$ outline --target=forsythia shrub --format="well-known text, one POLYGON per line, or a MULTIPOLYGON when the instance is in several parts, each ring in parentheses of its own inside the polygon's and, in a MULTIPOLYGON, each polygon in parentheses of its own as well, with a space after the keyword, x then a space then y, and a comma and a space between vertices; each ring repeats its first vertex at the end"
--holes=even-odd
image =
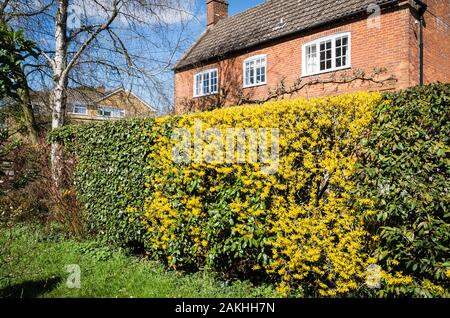
POLYGON ((293 290, 311 295, 330 296, 346 294, 354 291, 364 283, 369 257, 364 253, 366 234, 362 221, 351 206, 354 183, 350 180, 355 171, 357 145, 366 133, 373 119, 374 107, 382 100, 379 93, 358 93, 323 99, 284 100, 259 106, 236 107, 180 117, 158 118, 151 131, 156 137, 150 148, 147 186, 150 190, 145 205, 145 213, 140 216, 148 231, 150 254, 167 261, 169 265, 178 268, 209 268, 225 272, 252 273, 266 273, 276 278, 280 292, 286 294, 293 290), (217 141, 230 142, 226 137, 227 129, 237 127, 254 133, 266 128, 268 133, 266 143, 263 135, 257 133, 246 149, 245 159, 238 163, 235 154, 230 159, 217 141), (273 127, 279 130, 279 159, 276 163, 273 156, 263 156, 264 160, 256 162, 251 160, 252 148, 268 143, 267 154, 274 150, 274 137, 269 133, 273 127), (174 162, 173 152, 183 140, 178 134, 179 129, 183 129, 193 142, 187 146, 186 156, 191 162, 174 162), (263 173, 264 166, 275 167, 272 174, 263 173))

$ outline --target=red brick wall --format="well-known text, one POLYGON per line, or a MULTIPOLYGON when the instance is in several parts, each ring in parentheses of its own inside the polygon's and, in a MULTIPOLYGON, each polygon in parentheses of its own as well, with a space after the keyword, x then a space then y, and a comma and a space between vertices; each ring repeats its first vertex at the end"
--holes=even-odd
MULTIPOLYGON (((224 99, 226 105, 234 105, 239 99, 239 95, 243 93, 255 99, 261 99, 267 96, 270 89, 276 88, 284 77, 286 87, 290 87, 301 76, 302 64, 302 44, 329 35, 340 32, 351 32, 352 56, 352 69, 336 72, 337 78, 345 72, 349 74, 355 70, 363 70, 368 74, 372 72, 373 68, 382 67, 387 68, 387 73, 384 78, 394 74, 398 81, 382 86, 372 83, 356 81, 348 84, 319 84, 312 86, 308 86, 292 97, 302 96, 307 97, 326 96, 361 90, 389 90, 406 88, 414 84, 412 73, 416 72, 410 62, 416 58, 416 45, 411 49, 412 41, 411 37, 412 27, 411 16, 408 5, 403 7, 388 11, 381 15, 381 28, 368 28, 367 19, 360 19, 307 33, 250 51, 241 53, 219 62, 175 73, 175 113, 181 113, 205 108, 215 103, 221 103, 224 99), (243 89, 243 61, 247 58, 259 54, 267 54, 267 85, 247 89, 243 89), (194 75, 200 71, 218 66, 219 72, 219 89, 221 93, 216 96, 205 98, 193 98, 194 75)), ((304 82, 316 79, 329 79, 332 73, 326 73, 321 75, 303 78, 304 82)))
POLYGON ((226 1, 218 0, 208 0, 207 3, 207 24, 208 26, 213 25, 219 21, 221 19, 228 17, 228 5, 226 1))
MULTIPOLYGON (((427 2, 428 10, 424 16, 425 20, 424 37, 424 77, 425 83, 442 82, 450 83, 450 0, 429 0, 423 2, 427 2)), ((418 17, 413 11, 410 17, 410 40, 411 78, 411 83, 414 85, 419 83, 419 30, 418 17)))

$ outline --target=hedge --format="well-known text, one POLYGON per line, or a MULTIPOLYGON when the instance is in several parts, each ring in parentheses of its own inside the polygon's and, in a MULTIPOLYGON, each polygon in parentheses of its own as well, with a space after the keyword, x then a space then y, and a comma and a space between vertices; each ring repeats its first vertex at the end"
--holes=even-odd
POLYGON ((80 200, 84 207, 85 223, 90 231, 99 235, 111 242, 136 246, 142 245, 145 232, 139 222, 130 222, 127 211, 129 205, 142 210, 145 198, 145 162, 152 140, 151 136, 147 133, 153 125, 154 120, 150 118, 119 121, 110 121, 99 123, 66 126, 61 129, 52 132, 49 136, 49 141, 57 141, 65 145, 68 151, 76 156, 77 164, 74 173, 75 186, 80 200))
POLYGON ((230 275, 250 275, 264 278, 276 284, 282 295, 327 296, 389 296, 394 295, 437 296, 448 295, 448 207, 448 95, 449 85, 433 85, 392 94, 358 93, 322 99, 277 101, 260 106, 242 106, 189 115, 96 124, 80 127, 66 127, 51 134, 50 140, 64 143, 77 157, 76 185, 92 230, 118 242, 144 242, 148 254, 174 268, 196 270, 205 268, 230 275), (229 128, 239 128, 255 138, 243 162, 227 161, 227 154, 216 141, 226 140, 225 134, 229 128), (279 130, 279 161, 269 175, 263 168, 274 164, 273 158, 262 155, 257 163, 251 159, 255 145, 267 143, 269 153, 274 147, 259 131, 269 132, 273 127, 279 130), (381 289, 370 289, 365 285, 370 265, 380 265, 381 289), (187 135, 199 141, 197 129, 200 122, 202 126, 202 143, 193 144, 189 151, 177 149, 187 135), (420 172, 402 164, 402 158, 421 167, 420 172), (199 162, 197 146, 204 151, 205 159, 199 162), (178 152, 183 160, 173 161, 174 151, 178 152), (427 134, 413 133, 419 126, 427 134), (399 188, 407 186, 410 198, 399 188), (422 242, 411 240, 410 232, 422 242), (426 134, 429 142, 420 142, 426 134))
POLYGON ((389 102, 381 104, 376 110, 375 119, 370 134, 362 142, 362 149, 357 176, 358 189, 360 195, 370 198, 374 205, 373 213, 365 212, 367 227, 372 235, 381 239, 374 252, 380 265, 389 270, 406 273, 414 279, 408 286, 388 288, 381 292, 393 295, 428 296, 441 295, 450 290, 450 185, 450 85, 437 84, 428 86, 415 88, 401 92, 386 94, 385 99, 389 102))

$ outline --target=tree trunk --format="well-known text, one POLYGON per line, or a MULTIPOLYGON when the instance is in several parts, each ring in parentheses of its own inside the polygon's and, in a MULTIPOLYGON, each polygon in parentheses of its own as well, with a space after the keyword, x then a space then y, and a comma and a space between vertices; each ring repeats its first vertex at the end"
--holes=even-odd
POLYGON ((26 83, 24 83, 23 88, 19 91, 20 101, 25 121, 25 124, 27 128, 29 137, 33 145, 37 145, 39 142, 39 138, 38 129, 33 111, 30 96, 30 92, 28 87, 26 83))
MULTIPOLYGON (((66 105, 66 91, 68 83, 68 78, 66 69, 67 65, 67 20, 68 0, 58 0, 58 10, 55 23, 55 41, 56 43, 53 70, 53 89, 51 99, 52 107, 52 130, 62 127, 64 124, 66 105)), ((62 190, 63 184, 63 170, 64 166, 63 157, 63 150, 61 145, 54 143, 51 146, 51 157, 52 177, 55 185, 58 190, 62 190)))
MULTIPOLYGON (((53 105, 52 112, 52 130, 62 127, 64 124, 64 119, 66 99, 65 96, 65 89, 61 83, 57 83, 53 91, 52 97, 51 101, 53 105)), ((51 159, 52 175, 54 183, 57 189, 62 189, 63 185, 63 169, 64 165, 63 158, 63 150, 61 145, 54 142, 51 146, 51 159)))

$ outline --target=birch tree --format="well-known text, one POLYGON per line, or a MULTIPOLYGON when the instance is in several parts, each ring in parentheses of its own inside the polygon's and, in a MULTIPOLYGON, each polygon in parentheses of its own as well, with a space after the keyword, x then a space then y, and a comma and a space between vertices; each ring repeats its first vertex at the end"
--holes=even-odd
MULTIPOLYGON (((56 129, 64 125, 67 105, 67 91, 71 83, 76 84, 99 82, 133 83, 146 86, 147 91, 164 99, 168 97, 163 95, 164 86, 161 82, 161 76, 170 69, 177 52, 183 49, 185 25, 193 19, 192 10, 195 2, 190 0, 38 0, 0 0, 0 7, 14 24, 24 29, 27 35, 38 44, 38 49, 42 59, 34 64, 33 79, 40 77, 50 88, 50 103, 52 116, 51 125, 52 129, 56 129)), ((51 161, 53 178, 57 187, 61 187, 63 166, 61 145, 51 144, 51 161)))

